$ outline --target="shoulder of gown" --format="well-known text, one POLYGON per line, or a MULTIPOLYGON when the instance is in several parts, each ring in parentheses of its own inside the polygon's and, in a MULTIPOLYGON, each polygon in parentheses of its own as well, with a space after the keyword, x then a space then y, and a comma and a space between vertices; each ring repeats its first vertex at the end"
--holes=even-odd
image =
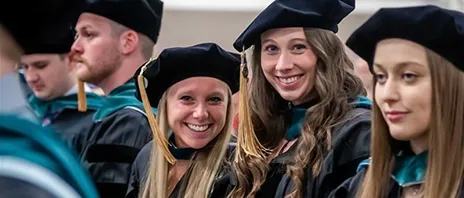
POLYGON ((92 118, 96 110, 88 110, 85 112, 80 112, 76 109, 65 109, 57 115, 51 122, 50 124, 59 133, 63 136, 64 140, 68 142, 68 140, 74 138, 72 137, 78 136, 78 133, 84 133, 93 123, 92 118))
POLYGON ((128 186, 126 196, 126 198, 137 198, 141 189, 142 187, 143 189, 143 180, 145 180, 148 175, 148 171, 150 160, 152 144, 154 143, 150 142, 146 144, 138 154, 132 165, 131 170, 128 186))
POLYGON ((313 186, 308 188, 312 189, 313 197, 327 197, 330 192, 337 187, 347 179, 354 176, 357 172, 357 168, 360 162, 370 157, 371 127, 371 112, 369 109, 359 108, 353 108, 345 117, 345 121, 335 128, 335 129, 332 133, 332 149, 325 157, 321 171, 319 175, 315 180, 313 186))
MULTIPOLYGON (((137 198, 143 187, 144 181, 148 175, 149 164, 150 162, 151 151, 153 143, 150 142, 144 146, 137 156, 132 166, 129 182, 128 189, 127 188, 126 198, 137 198)), ((231 190, 230 180, 233 174, 228 167, 226 162, 224 166, 218 175, 218 177, 214 183, 212 188, 210 197, 213 198, 226 197, 227 193, 231 190)), ((233 155, 236 144, 234 143, 229 143, 229 145, 226 156, 226 161, 230 160, 231 160, 233 155)), ((178 192, 173 192, 174 195, 178 192)))
POLYGON ((367 168, 363 168, 365 169, 360 170, 357 174, 352 177, 351 177, 346 180, 339 186, 331 192, 328 196, 328 198, 355 198, 358 190, 362 183, 367 170, 367 168))
POLYGON ((123 108, 106 117, 102 120, 98 122, 94 122, 89 128, 87 132, 80 134, 70 142, 78 151, 84 164, 91 174, 102 198, 103 197, 124 197, 127 191, 131 167, 139 152, 152 138, 150 128, 145 114, 132 108, 123 108))

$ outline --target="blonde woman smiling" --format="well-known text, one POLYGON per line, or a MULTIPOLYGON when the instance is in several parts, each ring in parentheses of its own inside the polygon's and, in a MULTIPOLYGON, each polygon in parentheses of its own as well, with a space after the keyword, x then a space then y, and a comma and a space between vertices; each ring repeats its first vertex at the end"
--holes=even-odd
POLYGON ((232 94, 238 91, 239 63, 238 55, 226 51, 217 45, 210 43, 204 43, 195 46, 164 49, 156 60, 150 62, 141 68, 141 74, 138 78, 138 84, 140 91, 136 94, 146 105, 149 114, 150 107, 158 107, 157 123, 151 118, 151 123, 155 138, 155 142, 146 146, 138 156, 133 167, 132 176, 127 197, 159 198, 174 197, 187 197, 196 198, 207 197, 215 190, 221 189, 213 184, 221 174, 227 154, 230 148, 229 141, 231 136, 233 115, 232 94))

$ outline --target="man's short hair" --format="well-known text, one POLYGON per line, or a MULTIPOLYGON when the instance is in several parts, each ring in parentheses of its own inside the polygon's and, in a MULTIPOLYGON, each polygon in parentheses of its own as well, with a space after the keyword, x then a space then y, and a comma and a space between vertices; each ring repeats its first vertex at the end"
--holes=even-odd
MULTIPOLYGON (((140 51, 141 52, 143 57, 148 60, 153 54, 154 43, 153 42, 149 37, 140 33, 137 33, 139 39, 140 51)), ((126 31, 131 30, 125 26, 115 22, 111 21, 110 24, 111 29, 113 37, 118 37, 123 33, 126 31)))

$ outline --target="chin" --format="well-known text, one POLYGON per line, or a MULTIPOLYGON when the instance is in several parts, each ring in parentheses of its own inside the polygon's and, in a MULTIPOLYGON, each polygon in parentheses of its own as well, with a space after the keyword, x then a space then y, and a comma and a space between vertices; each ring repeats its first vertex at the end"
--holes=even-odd
POLYGON ((96 82, 98 82, 95 77, 97 76, 94 76, 90 73, 86 71, 82 71, 84 72, 78 72, 77 75, 76 75, 79 81, 86 82, 94 84, 96 84, 96 82))
POLYGON ((196 149, 200 149, 205 147, 208 143, 209 142, 203 141, 198 141, 200 142, 196 141, 198 142, 190 142, 186 145, 188 145, 188 147, 196 149))
POLYGON ((391 135, 393 139, 401 141, 408 141, 414 138, 413 135, 415 134, 410 134, 410 131, 406 130, 393 129, 390 129, 390 135, 391 135))
POLYGON ((49 94, 47 94, 43 92, 34 92, 34 95, 38 98, 44 100, 48 100, 50 98, 49 94))
POLYGON ((76 75, 78 79, 85 82, 85 81, 88 77, 89 76, 87 71, 84 71, 84 69, 79 69, 76 71, 76 75))
POLYGON ((301 98, 301 94, 297 94, 290 92, 282 91, 277 93, 279 93, 279 94, 284 100, 292 102, 297 100, 301 98))

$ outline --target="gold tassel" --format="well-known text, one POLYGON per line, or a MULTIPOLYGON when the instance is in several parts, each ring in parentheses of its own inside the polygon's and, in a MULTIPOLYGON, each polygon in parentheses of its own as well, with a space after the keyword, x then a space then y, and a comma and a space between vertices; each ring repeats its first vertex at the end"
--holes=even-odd
POLYGON ((238 150, 237 148, 236 156, 235 160, 244 160, 239 158, 239 156, 246 156, 248 155, 260 158, 265 158, 269 152, 259 141, 255 133, 251 117, 249 102, 248 97, 248 88, 247 84, 248 80, 248 69, 245 60, 246 56, 244 48, 241 54, 241 66, 240 83, 239 92, 240 96, 239 101, 239 122, 237 144, 238 150))
POLYGON ((175 164, 176 160, 170 151, 169 152, 168 142, 166 138, 159 130, 159 128, 156 120, 153 114, 148 98, 145 88, 144 78, 143 74, 146 69, 147 65, 154 59, 152 57, 147 63, 142 66, 141 71, 137 78, 138 83, 138 87, 140 94, 147 116, 152 132, 155 138, 156 143, 159 147, 161 151, 166 159, 170 164, 175 164))
POLYGON ((84 86, 84 82, 78 80, 78 111, 81 112, 86 112, 87 110, 87 105, 86 94, 84 86))

